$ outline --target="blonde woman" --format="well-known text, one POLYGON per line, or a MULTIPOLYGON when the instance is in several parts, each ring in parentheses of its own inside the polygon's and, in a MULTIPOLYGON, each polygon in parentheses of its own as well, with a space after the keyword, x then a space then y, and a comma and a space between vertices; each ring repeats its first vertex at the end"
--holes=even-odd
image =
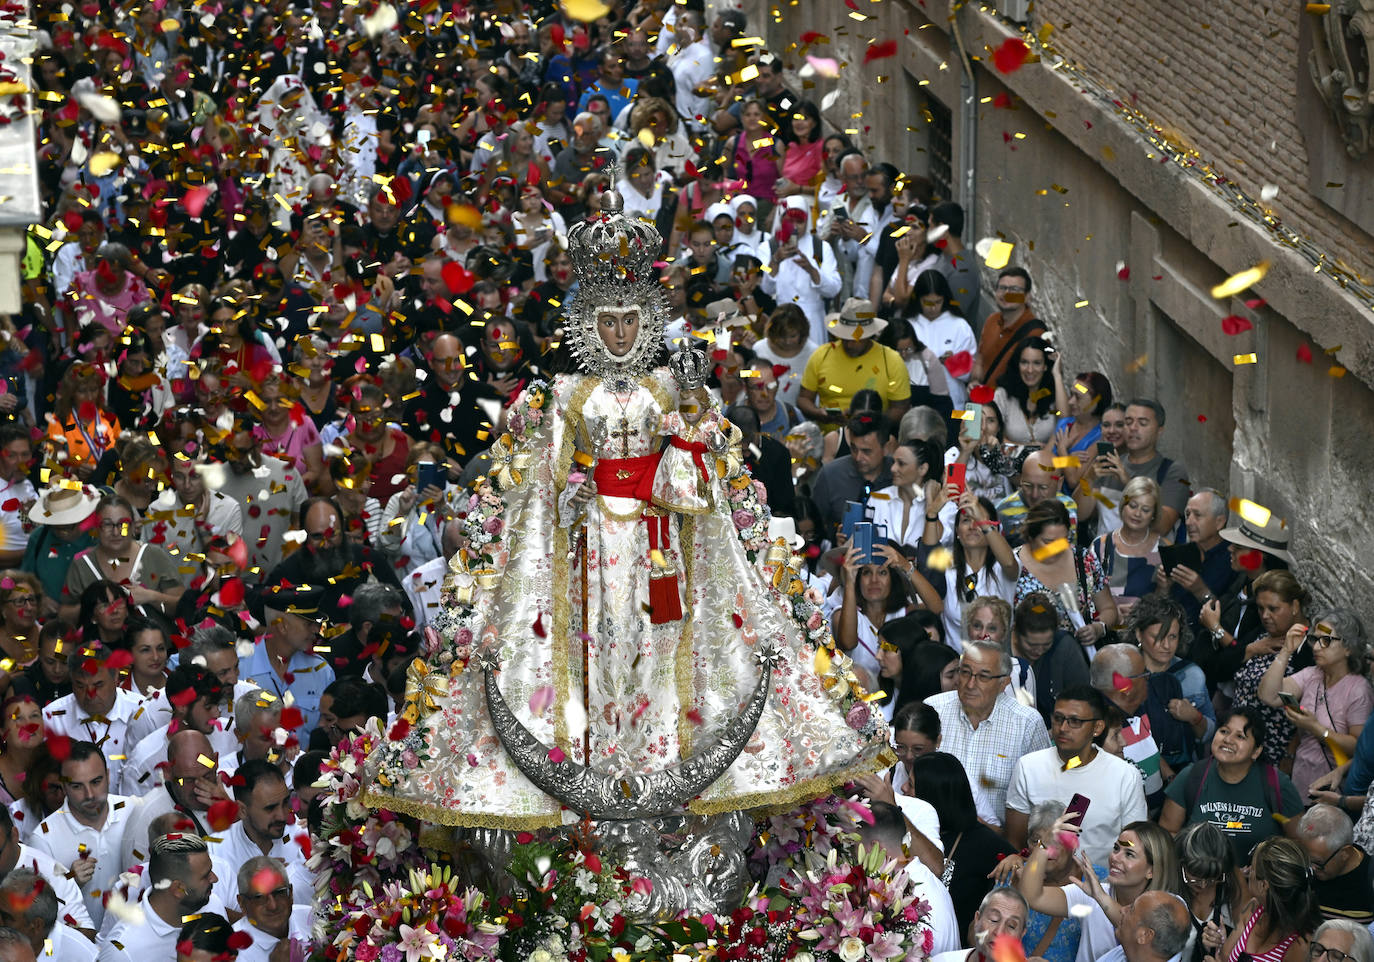
POLYGON ((1137 476, 1127 484, 1120 503, 1121 527, 1098 538, 1094 544, 1094 553, 1099 560, 1117 605, 1118 617, 1124 622, 1139 599, 1154 591, 1155 572, 1160 562, 1159 549, 1162 537, 1152 529, 1160 514, 1160 493, 1158 484, 1148 476, 1137 476))

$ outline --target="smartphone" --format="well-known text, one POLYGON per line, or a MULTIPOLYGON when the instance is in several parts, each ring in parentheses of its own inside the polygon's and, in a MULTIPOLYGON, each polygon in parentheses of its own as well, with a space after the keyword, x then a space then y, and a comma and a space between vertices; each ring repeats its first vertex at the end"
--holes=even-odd
POLYGON ((1115 447, 1109 442, 1100 441, 1096 443, 1096 453, 1099 457, 1111 454, 1115 452, 1115 447))
POLYGON ((840 533, 851 540, 854 536, 854 528, 856 524, 864 520, 865 506, 863 502, 847 501, 844 514, 842 518, 840 533))
POLYGON ((855 549, 857 562, 861 564, 870 564, 875 562, 873 549, 875 532, 873 522, 860 521, 853 525, 853 544, 855 549))
POLYGON ((962 463, 955 462, 950 464, 947 469, 946 481, 957 485, 961 496, 966 489, 966 475, 967 465, 962 463))
POLYGON ((447 469, 445 465, 435 462, 422 461, 417 463, 417 479, 416 486, 417 492, 422 491, 427 487, 432 485, 442 490, 446 488, 447 480, 447 469))
POLYGON ((962 420, 959 437, 976 440, 981 439, 983 418, 983 406, 979 404, 973 404, 968 410, 970 417, 962 420))
POLYGON ((832 208, 832 214, 834 219, 838 221, 846 221, 850 219, 846 208, 841 205, 832 208))
POLYGON ((1065 814, 1073 823, 1081 828, 1083 823, 1083 820, 1090 803, 1090 799, 1083 795, 1076 793, 1072 798, 1066 810, 1065 814))
POLYGON ((1279 697, 1282 703, 1296 711, 1303 712, 1298 696, 1288 691, 1279 691, 1279 697))

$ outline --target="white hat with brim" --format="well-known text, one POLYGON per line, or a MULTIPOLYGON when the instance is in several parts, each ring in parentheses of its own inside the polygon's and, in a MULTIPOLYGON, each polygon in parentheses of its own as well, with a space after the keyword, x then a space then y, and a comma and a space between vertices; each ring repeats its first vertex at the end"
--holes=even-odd
POLYGON ((1291 535, 1283 520, 1272 514, 1265 525, 1261 527, 1242 517, 1237 526, 1224 529, 1218 534, 1222 539, 1238 546, 1258 550, 1290 564, 1293 559, 1288 549, 1291 539, 1291 535))
POLYGON ((797 533, 794 519, 790 517, 776 516, 769 519, 768 537, 771 542, 783 538, 793 551, 798 551, 805 547, 805 539, 797 533))
POLYGON ((749 323, 749 318, 741 313, 741 308, 736 300, 725 298, 707 304, 704 310, 707 318, 718 326, 727 327, 727 328, 745 326, 749 323))
POLYGON ((830 335, 841 340, 859 340, 875 337, 888 326, 888 321, 877 316, 872 302, 864 299, 849 298, 838 313, 827 315, 826 328, 830 335))
POLYGON ((71 481, 63 481, 54 486, 42 490, 28 514, 29 521, 36 524, 56 526, 81 523, 95 512, 100 500, 94 488, 71 481))

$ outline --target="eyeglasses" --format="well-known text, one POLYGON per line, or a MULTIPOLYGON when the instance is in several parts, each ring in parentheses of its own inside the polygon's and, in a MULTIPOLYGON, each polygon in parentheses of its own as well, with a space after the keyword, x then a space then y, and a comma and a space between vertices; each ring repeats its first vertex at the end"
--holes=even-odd
POLYGON ((1051 715, 1052 726, 1063 726, 1072 729, 1079 729, 1086 724, 1092 723, 1101 719, 1097 716, 1088 718, 1066 715, 1062 713, 1056 712, 1051 715))
POLYGON ((964 667, 958 668, 958 675, 961 681, 975 681, 981 685, 988 684, 1009 677, 1009 673, 1000 673, 996 674, 985 672, 976 672, 964 667))
POLYGON ((1320 872, 1324 871, 1327 865, 1344 851, 1347 846, 1341 846, 1327 856, 1326 858, 1319 861, 1313 861, 1311 865, 1314 872, 1320 872))
POLYGON ((1309 959, 1313 962, 1318 962, 1324 955, 1331 962, 1346 962, 1353 957, 1340 951, 1328 947, 1314 940, 1310 945, 1309 952, 1309 959))
POLYGON ((122 530, 126 531, 132 526, 132 519, 125 519, 121 520, 104 520, 100 522, 100 529, 107 531, 115 531, 122 530))
POLYGON ((910 759, 919 757, 923 753, 919 748, 912 746, 896 745, 893 750, 899 759, 910 759))
POLYGON ((999 293, 1025 293, 1025 288, 1014 286, 999 285, 994 289, 999 293))
POLYGON ((242 898, 245 902, 258 903, 271 899, 279 904, 292 896, 292 889, 288 886, 282 886, 268 892, 247 894, 241 893, 242 898))
POLYGON ((1324 649, 1334 642, 1340 642, 1343 640, 1339 636, 1331 635, 1309 635, 1309 640, 1315 649, 1324 649))
POLYGON ((1210 884, 1221 880, 1218 878, 1199 876, 1194 876, 1188 871, 1186 867, 1181 867, 1181 873, 1185 884, 1192 886, 1200 886, 1210 884))

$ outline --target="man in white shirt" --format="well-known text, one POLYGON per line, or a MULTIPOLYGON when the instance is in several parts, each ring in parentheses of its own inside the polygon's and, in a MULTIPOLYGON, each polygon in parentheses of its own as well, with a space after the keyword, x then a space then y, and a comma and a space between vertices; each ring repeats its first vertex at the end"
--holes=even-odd
POLYGON ((234 931, 246 933, 252 940, 251 946, 239 950, 237 962, 270 962, 272 954, 283 939, 290 939, 305 944, 310 938, 310 903, 292 905, 292 889, 279 860, 261 855, 246 860, 237 870, 238 899, 243 915, 234 925, 234 931))
POLYGON ((305 832, 301 825, 292 837, 287 837, 287 828, 292 822, 291 792, 280 769, 264 760, 246 762, 236 774, 234 790, 240 817, 233 825, 218 834, 210 849, 218 880, 213 893, 227 906, 237 907, 240 893, 238 867, 255 856, 267 855, 279 860, 286 866, 294 892, 294 903, 310 904, 314 894, 311 876, 306 867, 304 853, 295 837, 305 832))
MULTIPOLYGON (((204 553, 211 536, 232 533, 238 537, 243 534, 242 511, 239 505, 218 491, 209 491, 204 480, 205 459, 189 459, 179 452, 172 459, 170 469, 171 487, 160 494, 151 504, 143 522, 144 540, 160 544, 176 559, 204 553)), ((223 466, 216 464, 211 468, 223 472, 223 466)))
POLYGON ((177 942, 186 916, 197 913, 209 903, 215 877, 205 840, 192 834, 173 834, 161 837, 154 842, 149 867, 149 886, 143 890, 138 903, 142 916, 139 920, 121 919, 100 942, 99 962, 148 962, 176 958, 177 942))
POLYGON ((107 661, 110 650, 100 647, 79 649, 71 660, 72 693, 51 702, 44 711, 45 730, 49 741, 55 735, 65 736, 75 741, 91 741, 102 751, 108 764, 110 782, 117 784, 128 747, 127 726, 142 704, 139 696, 118 687, 117 680, 107 661))
POLYGON ((1166 891, 1146 891, 1128 906, 1116 927, 1117 946, 1100 958, 1097 962, 1178 962, 1190 933, 1189 917, 1186 905, 1178 896, 1166 891))
POLYGON ((1051 737, 1055 746, 1024 756, 1017 761, 1008 791, 1005 826, 1008 841, 1016 848, 1026 847, 1029 814, 1035 805, 1052 800, 1066 804, 1078 793, 1091 801, 1081 823, 1081 848, 1095 865, 1104 865, 1115 841, 1126 824, 1147 818, 1142 780, 1134 765, 1097 748, 1093 740, 1105 730, 1106 701, 1099 692, 1087 686, 1079 686, 1062 691, 1056 699, 1051 717, 1051 737))
MULTIPOLYGON (((207 736, 222 756, 221 770, 225 770, 224 759, 222 748, 215 746, 216 735, 220 733, 221 710, 224 700, 222 687, 214 675, 205 668, 190 664, 180 664, 170 673, 163 691, 171 707, 171 718, 166 724, 141 739, 131 750, 123 767, 118 791, 125 796, 144 796, 162 784, 167 758, 168 738, 177 731, 185 729, 195 730, 207 736)), ((236 737, 230 731, 227 745, 235 745, 236 737)))
POLYGON ((44 852, 20 842, 18 832, 11 819, 7 808, 0 806, 0 879, 18 867, 32 869, 50 882, 58 898, 60 921, 93 935, 95 927, 85 905, 79 888, 66 867, 44 852))
MULTIPOLYGON (((220 729, 210 736, 212 744, 221 755, 228 755, 237 750, 233 712, 234 703, 246 693, 258 691, 257 685, 239 679, 239 658, 236 648, 236 638, 231 630, 218 623, 195 630, 191 637, 191 644, 178 653, 175 664, 187 663, 207 668, 222 685, 225 696, 220 729)), ((172 718, 172 707, 167 700, 165 689, 158 689, 147 696, 128 725, 127 740, 132 748, 149 734, 164 726, 172 718)))
POLYGON ((697 89, 708 82, 716 70, 716 55, 710 36, 706 34, 704 17, 700 12, 683 9, 678 15, 675 34, 678 51, 667 59, 675 81, 677 111, 690 130, 697 131, 704 129, 707 119, 712 113, 713 101, 711 97, 696 93, 697 89))
POLYGON ((75 929, 58 922, 59 906, 56 894, 45 878, 31 869, 17 868, 0 880, 0 923, 21 932, 27 937, 37 959, 55 959, 64 962, 96 962, 98 949, 92 941, 75 929))
POLYGON ((228 800, 228 795, 219 778, 217 756, 206 737, 199 732, 189 729, 176 732, 169 740, 167 781, 144 797, 143 803, 128 821, 120 848, 122 866, 134 866, 146 858, 149 825, 160 815, 178 811, 192 826, 186 830, 207 837, 215 833, 207 820, 207 812, 214 803, 228 800))
POLYGON ((900 810, 893 805, 883 802, 873 802, 870 807, 874 822, 860 826, 859 832, 866 850, 878 845, 884 849, 888 858, 897 860, 917 887, 920 897, 930 904, 931 912, 929 922, 934 936, 933 953, 946 953, 957 948, 962 943, 957 928, 957 918, 949 892, 939 879, 918 858, 908 858, 904 849, 904 839, 907 835, 907 825, 900 810))
POLYGON ((986 791, 994 813, 1005 810, 1007 788, 1016 762, 1023 755, 1049 747, 1050 741, 1039 713, 1021 704, 1004 690, 1011 671, 1011 654, 998 643, 973 639, 965 643, 961 656, 957 690, 931 696, 925 700, 941 715, 941 749, 959 759, 971 778, 986 791))
POLYGON ((991 890, 983 899, 974 915, 970 928, 973 938, 972 948, 932 953, 930 962, 993 962, 993 946, 998 938, 1005 935, 1019 943, 1025 932, 1029 911, 1024 897, 1015 888, 999 887, 991 890))
POLYGON ((139 803, 139 799, 110 794, 106 761, 97 747, 89 742, 75 742, 60 768, 66 805, 45 819, 29 839, 31 847, 70 867, 72 877, 82 890, 85 907, 98 930, 105 916, 104 895, 125 866, 120 859, 120 845, 126 825, 139 803))

